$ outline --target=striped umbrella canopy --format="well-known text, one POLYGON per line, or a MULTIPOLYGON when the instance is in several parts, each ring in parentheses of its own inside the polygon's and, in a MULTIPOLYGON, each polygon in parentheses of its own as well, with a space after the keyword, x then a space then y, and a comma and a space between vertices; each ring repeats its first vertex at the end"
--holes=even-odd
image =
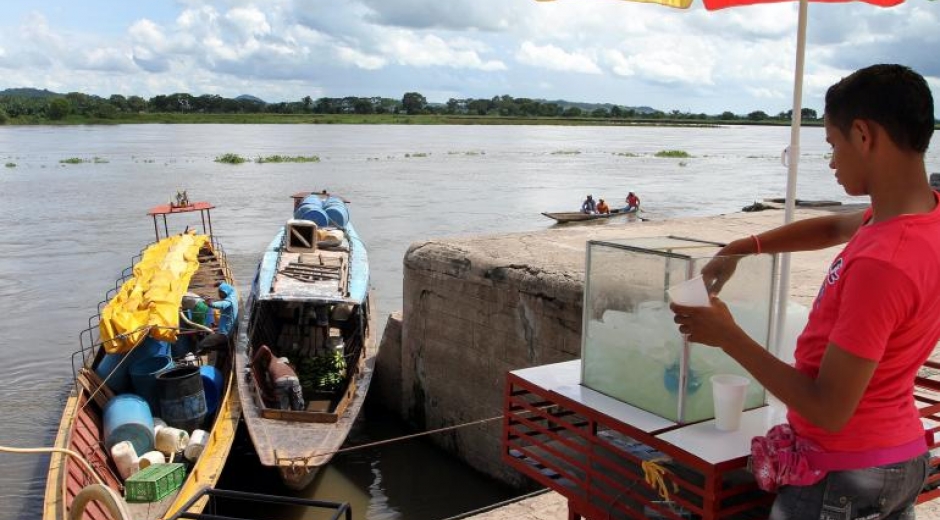
MULTIPOLYGON (((786 191, 784 224, 793 221, 796 195, 796 184, 799 166, 800 148, 800 133, 802 110, 802 97, 808 5, 809 0, 799 0, 796 54, 793 87, 790 143, 783 156, 788 169, 786 191)), ((782 254, 780 258, 776 300, 777 312, 772 339, 772 345, 775 349, 781 342, 785 325, 790 269, 790 254, 782 254)), ((704 7, 710 11, 742 6, 783 2, 792 0, 701 0, 704 7)), ((679 9, 688 9, 695 0, 628 0, 633 2, 651 3, 679 9)), ((887 8, 901 4, 905 0, 857 0, 875 6, 887 8)), ((850 2, 855 0, 811 0, 815 2, 836 3, 850 2)), ((541 2, 549 2, 555 0, 535 0, 541 2)))

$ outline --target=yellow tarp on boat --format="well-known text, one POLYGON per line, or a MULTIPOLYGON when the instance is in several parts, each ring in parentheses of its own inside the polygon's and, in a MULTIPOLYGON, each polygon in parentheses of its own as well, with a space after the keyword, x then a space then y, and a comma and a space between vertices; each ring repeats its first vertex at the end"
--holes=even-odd
POLYGON ((148 335, 156 339, 175 342, 179 323, 179 308, 192 276, 198 268, 198 255, 200 248, 208 241, 208 236, 188 233, 166 238, 147 248, 141 259, 133 268, 133 276, 124 283, 119 291, 103 310, 99 328, 101 341, 106 351, 111 354, 128 352, 148 335))

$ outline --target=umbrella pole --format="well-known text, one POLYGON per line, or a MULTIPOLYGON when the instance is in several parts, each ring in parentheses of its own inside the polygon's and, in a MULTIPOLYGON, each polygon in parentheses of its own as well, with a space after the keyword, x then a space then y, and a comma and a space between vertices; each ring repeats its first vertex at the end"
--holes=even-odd
MULTIPOLYGON (((796 193, 796 185, 800 154, 800 134, 802 114, 802 92, 805 56, 806 30, 808 14, 808 0, 799 0, 799 7, 796 58, 794 79, 793 98, 793 106, 791 118, 791 136, 788 154, 788 171, 785 204, 785 224, 793 221, 794 214, 796 193)), ((780 255, 778 292, 777 297, 777 317, 774 324, 773 351, 779 354, 785 328, 790 272, 790 253, 784 253, 780 255)))

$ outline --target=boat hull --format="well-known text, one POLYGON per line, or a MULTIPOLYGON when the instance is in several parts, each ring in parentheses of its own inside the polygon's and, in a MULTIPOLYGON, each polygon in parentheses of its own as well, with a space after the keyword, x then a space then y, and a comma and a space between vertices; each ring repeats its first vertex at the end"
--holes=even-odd
POLYGON ((352 226, 348 224, 344 229, 346 243, 334 249, 326 248, 307 253, 298 253, 282 248, 285 233, 279 233, 266 251, 257 272, 238 340, 236 362, 238 366, 249 367, 244 376, 237 378, 244 421, 261 464, 278 470, 284 486, 294 490, 304 489, 314 480, 319 469, 328 463, 345 441, 364 404, 372 378, 378 347, 374 331, 373 307, 365 249, 352 226), (258 351, 271 350, 272 359, 287 357, 303 385, 303 409, 282 409, 264 362, 253 359, 258 351), (318 389, 308 385, 311 380, 302 369, 325 357, 334 356, 341 352, 345 364, 343 381, 330 391, 318 389))
POLYGON ((638 210, 630 211, 619 211, 606 214, 587 214, 579 212, 543 212, 542 215, 561 223, 580 222, 598 220, 604 220, 619 217, 636 216, 638 210))
MULTIPOLYGON (((83 332, 83 348, 73 355, 73 367, 77 376, 63 409, 54 446, 58 451, 51 456, 46 485, 43 512, 44 520, 67 520, 72 504, 85 487, 98 481, 120 494, 123 480, 105 448, 104 406, 114 394, 95 371, 106 356, 98 335, 98 323, 83 332), (77 458, 65 454, 63 450, 69 450, 82 455, 92 466, 90 470, 77 458)), ((181 487, 158 501, 143 503, 123 503, 134 520, 146 520, 163 518, 176 512, 201 489, 215 487, 231 449, 236 425, 240 419, 241 406, 234 380, 234 341, 229 341, 201 357, 203 363, 212 364, 224 375, 214 417, 204 427, 208 432, 206 445, 188 473, 181 487)), ((188 289, 204 297, 215 296, 219 282, 234 284, 226 258, 220 247, 208 238, 209 247, 200 248, 197 268, 189 281, 188 289)), ((92 500, 85 508, 84 519, 93 520, 111 518, 104 507, 92 500)), ((200 500, 187 510, 192 513, 201 513, 207 500, 200 500)))

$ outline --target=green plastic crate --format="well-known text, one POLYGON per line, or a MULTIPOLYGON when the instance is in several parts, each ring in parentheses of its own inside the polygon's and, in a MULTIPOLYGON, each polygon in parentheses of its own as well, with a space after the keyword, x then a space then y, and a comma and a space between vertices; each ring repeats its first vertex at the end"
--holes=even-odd
POLYGON ((185 466, 181 463, 169 463, 165 464, 154 464, 129 477, 125 482, 125 499, 129 502, 154 502, 164 498, 179 488, 185 479, 185 466))

